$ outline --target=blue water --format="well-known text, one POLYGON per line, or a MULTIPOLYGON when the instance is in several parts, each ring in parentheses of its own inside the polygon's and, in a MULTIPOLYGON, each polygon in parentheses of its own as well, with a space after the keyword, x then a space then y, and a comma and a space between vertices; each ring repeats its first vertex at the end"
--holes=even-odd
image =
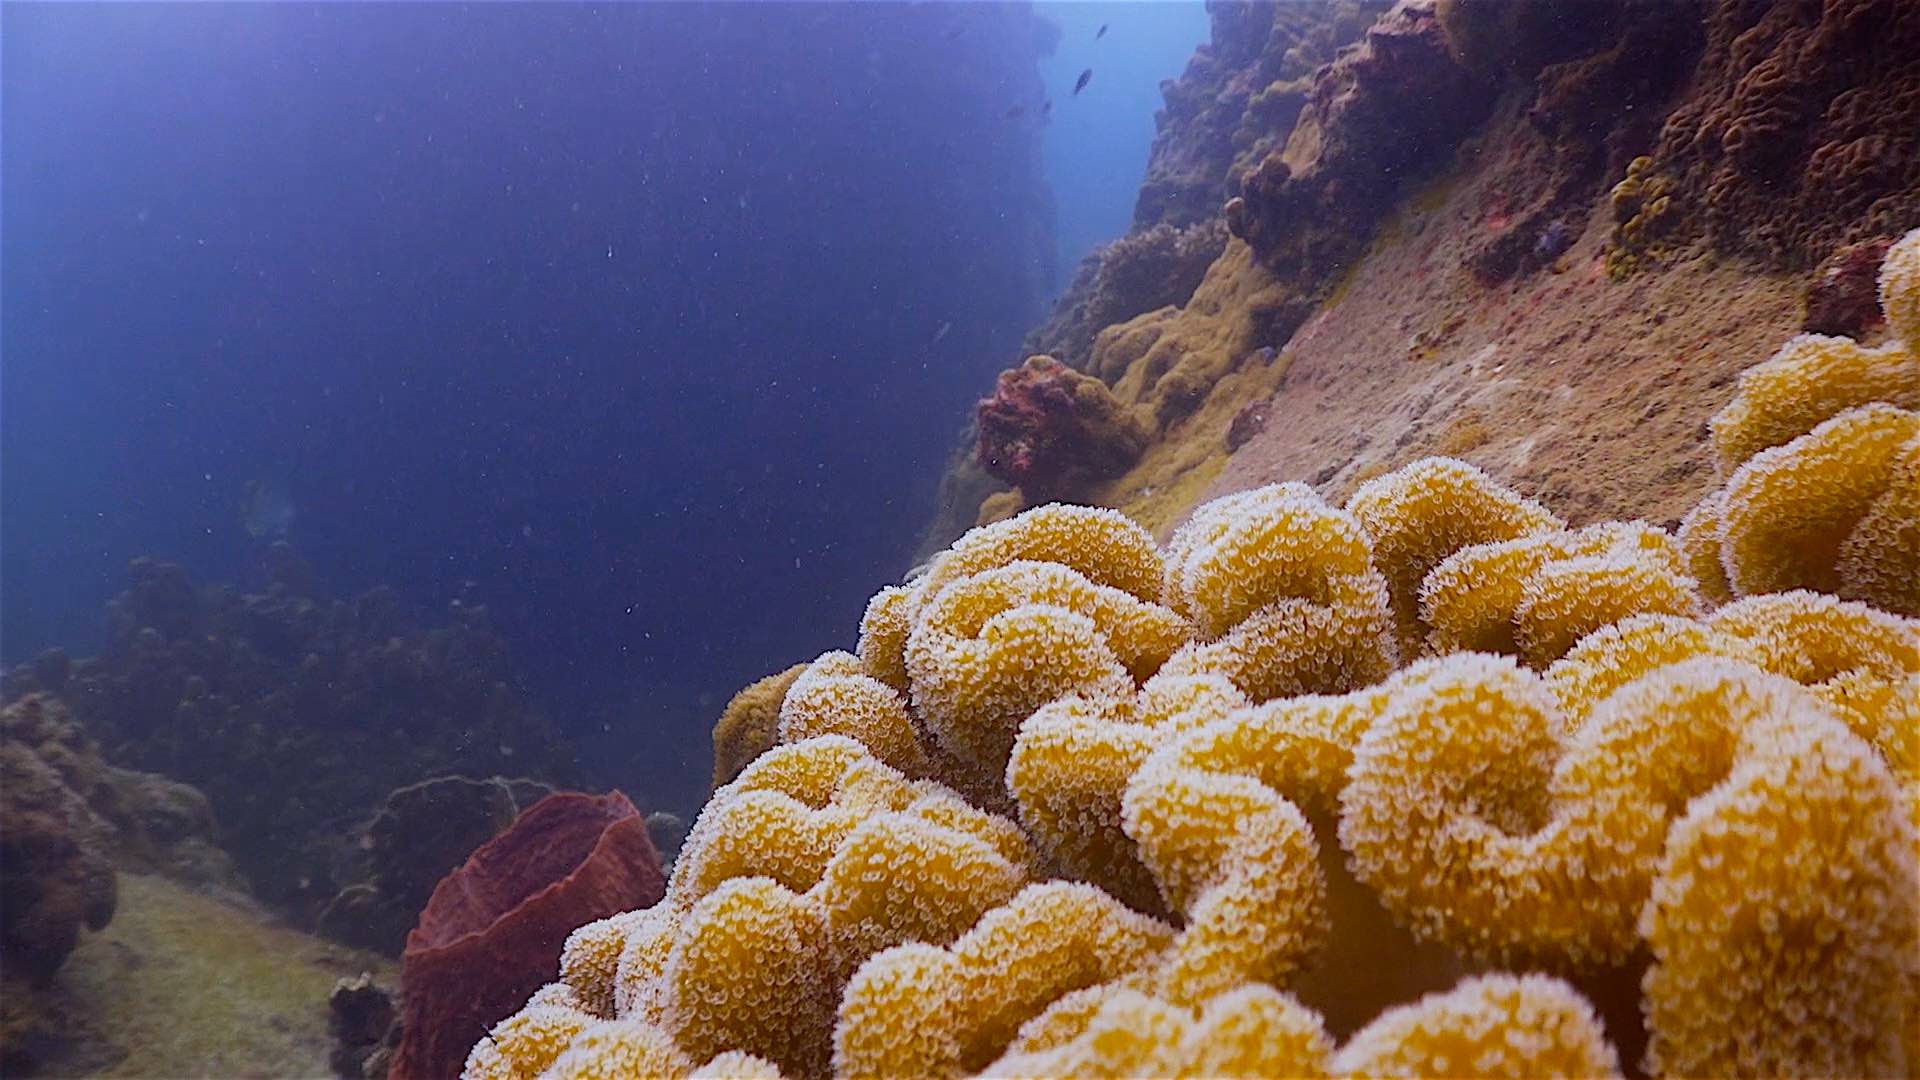
POLYGON ((132 556, 179 560, 200 579, 258 585, 264 545, 284 531, 331 596, 388 583, 431 612, 457 595, 487 603, 532 696, 621 770, 647 758, 658 783, 699 792, 708 725, 733 689, 766 672, 852 642, 865 598, 903 571, 959 427, 1082 252, 1124 231, 1146 155, 1156 91, 1206 28, 1201 6, 1049 5, 1051 24, 1023 5, 8 5, 4 15, 4 282, 0 392, 0 657, 15 663, 52 644, 87 654, 132 556), (284 493, 290 512, 249 530, 250 492, 284 493), (1053 97, 1052 118, 1008 109, 1053 97), (1097 74, 1079 99, 1067 94, 1083 66, 1097 74))
POLYGON ((1042 2, 1036 9, 1061 30, 1059 46, 1040 65, 1054 109, 1041 145, 1045 173, 1055 191, 1061 193, 1056 221, 1058 265, 1067 275, 1083 255, 1123 233, 1132 216, 1153 135, 1155 112, 1161 105, 1160 82, 1178 77, 1197 46, 1208 39, 1211 27, 1202 3, 1042 2), (1094 72, 1086 88, 1076 95, 1071 92, 1081 72, 1094 72))

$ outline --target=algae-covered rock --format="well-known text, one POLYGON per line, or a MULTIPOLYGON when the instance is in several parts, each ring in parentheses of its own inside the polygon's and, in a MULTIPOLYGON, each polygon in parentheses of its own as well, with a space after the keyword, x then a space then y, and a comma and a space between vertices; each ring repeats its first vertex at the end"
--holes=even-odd
POLYGON ((1095 483, 1121 473, 1139 457, 1149 433, 1139 418, 1098 378, 1076 372, 1052 357, 1035 355, 1018 368, 1001 373, 994 395, 980 402, 977 412, 979 461, 989 472, 1018 487, 1029 502, 1076 498, 1095 483))
MULTIPOLYGON (((83 942, 83 930, 100 931, 114 917, 118 898, 116 867, 163 872, 197 887, 238 892, 244 888, 226 856, 212 842, 215 826, 205 797, 185 784, 104 764, 93 741, 55 697, 36 692, 0 708, 0 1000, 0 1061, 8 1069, 33 1060, 62 1021, 52 1002, 55 981, 69 955, 83 942)), ((51 688, 63 684, 42 662, 35 665, 34 684, 51 688)))
MULTIPOLYGON (((346 883, 335 876, 347 827, 371 817, 391 790, 430 776, 457 773, 485 776, 505 769, 564 780, 572 757, 552 726, 530 709, 513 684, 503 644, 480 605, 452 603, 438 622, 422 618, 389 589, 373 589, 345 601, 318 598, 296 555, 284 549, 273 556, 272 582, 260 593, 196 584, 180 566, 143 558, 131 562, 126 589, 107 606, 108 644, 98 657, 75 661, 63 675, 55 664, 35 665, 35 686, 59 679, 61 700, 117 764, 161 773, 203 790, 220 825, 221 839, 259 898, 308 921, 346 883)), ((162 820, 200 812, 155 789, 146 810, 162 820)))
POLYGON ((33 1043, 33 1067, 48 1075, 147 1076, 329 1076, 328 998, 338 979, 364 972, 391 986, 398 973, 390 961, 286 929, 250 902, 205 896, 154 874, 122 874, 115 920, 103 931, 84 938, 41 1001, 50 1019, 33 1043))
POLYGON ((522 810, 554 790, 538 781, 500 777, 481 779, 447 775, 401 787, 389 795, 381 809, 359 833, 354 847, 364 855, 364 878, 342 890, 321 912, 316 928, 323 936, 357 947, 397 957, 439 879, 459 866, 474 850, 504 830, 522 810))
POLYGON ((330 1060, 336 1075, 344 1077, 386 1077, 398 1036, 396 1007, 393 993, 375 980, 371 973, 363 972, 354 977, 339 979, 328 999, 329 1030, 335 1040, 330 1060))

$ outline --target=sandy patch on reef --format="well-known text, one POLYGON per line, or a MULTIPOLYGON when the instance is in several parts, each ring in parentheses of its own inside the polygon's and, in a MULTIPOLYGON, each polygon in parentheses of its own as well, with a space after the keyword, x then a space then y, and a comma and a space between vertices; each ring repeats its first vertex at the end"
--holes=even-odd
POLYGON ((1413 200, 1382 231, 1348 282, 1296 332, 1281 354, 1287 365, 1264 429, 1234 455, 1205 494, 1205 499, 1281 480, 1307 479, 1331 500, 1342 501, 1364 480, 1429 454, 1450 454, 1481 466, 1576 523, 1612 518, 1673 523, 1715 484, 1703 423, 1732 396, 1735 375, 1765 358, 1798 329, 1802 276, 1770 274, 1705 256, 1615 282, 1604 273, 1600 253, 1612 220, 1603 199, 1592 210, 1576 243, 1549 268, 1501 285, 1485 286, 1463 267, 1468 243, 1498 215, 1497 171, 1480 167, 1469 144, 1456 178, 1413 200))
POLYGON ((118 876, 118 907, 113 921, 99 933, 86 935, 58 974, 55 992, 69 1035, 57 1054, 50 1055, 43 1075, 172 1077, 329 1076, 328 997, 337 979, 367 970, 389 986, 397 974, 393 962, 280 927, 245 907, 198 894, 160 877, 123 873, 118 876))

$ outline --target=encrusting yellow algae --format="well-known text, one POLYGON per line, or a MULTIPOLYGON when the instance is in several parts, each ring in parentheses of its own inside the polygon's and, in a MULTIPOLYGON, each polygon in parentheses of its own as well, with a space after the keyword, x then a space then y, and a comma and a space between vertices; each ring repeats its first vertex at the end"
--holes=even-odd
MULTIPOLYGON (((915 581, 882 590, 868 606, 855 652, 831 652, 781 678, 769 747, 718 790, 693 826, 661 903, 579 928, 565 945, 558 979, 473 1049, 468 1077, 739 1076, 1616 1075, 1625 1066, 1659 1075, 1907 1075, 1920 1025, 1920 628, 1914 566, 1920 546, 1920 440, 1896 340, 1877 349, 1800 338, 1745 380, 1711 435, 1728 480, 1672 533, 1639 521, 1568 529, 1551 511, 1462 462, 1429 458, 1368 482, 1340 509, 1298 483, 1251 490, 1201 506, 1165 545, 1113 511, 1046 505, 967 534, 915 581)), ((1882 295, 1896 334, 1912 334, 1920 241, 1909 236, 1882 272, 1882 295)))

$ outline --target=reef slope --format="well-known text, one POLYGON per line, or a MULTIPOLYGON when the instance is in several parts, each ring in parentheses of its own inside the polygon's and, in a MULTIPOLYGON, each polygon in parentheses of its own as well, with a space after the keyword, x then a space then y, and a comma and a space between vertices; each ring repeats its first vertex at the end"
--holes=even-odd
MULTIPOLYGON (((1871 311, 1871 270, 1888 239, 1915 226, 1920 160, 1907 151, 1920 120, 1909 42, 1920 34, 1920 7, 1867 0, 1761 5, 1722 0, 1692 6, 1635 0, 1565 7, 1458 0, 1400 0, 1355 40, 1322 27, 1323 38, 1350 41, 1291 88, 1298 108, 1258 109, 1282 84, 1242 100, 1225 89, 1279 74, 1293 50, 1235 3, 1214 8, 1214 38, 1168 95, 1142 205, 1192 203, 1200 187, 1162 199, 1169 147, 1224 174, 1226 246, 1194 287, 1189 265, 1164 255, 1179 237, 1149 213, 1080 280, 1029 344, 1112 389, 1097 409, 1026 409, 1023 428, 982 441, 975 468, 1017 489, 989 494, 972 517, 981 525, 1051 499, 1122 508, 1164 539, 1201 500, 1276 481, 1305 480, 1336 501, 1365 481, 1431 452, 1461 457, 1554 503, 1574 524, 1621 516, 1673 524, 1714 482, 1702 424, 1733 396, 1733 377, 1803 327, 1877 341, 1877 330, 1848 320, 1871 311), (999 448, 1044 444, 1075 484, 1034 485, 999 448), (1147 433, 1128 461, 1102 457, 1109 412, 1147 433), (1181 106, 1210 93, 1242 119, 1233 130, 1181 106), (1135 279, 1174 265, 1160 293, 1135 279), (1843 285, 1809 302, 1808 290, 1843 285)), ((965 524, 964 506, 933 527, 929 550, 965 524)), ((1003 391, 981 403, 981 416, 1023 404, 1003 391)), ((1207 225, 1189 214, 1171 219, 1186 231, 1207 225)))
POLYGON ((1607 275, 1604 252, 1613 221, 1603 202, 1567 224, 1573 244, 1548 267, 1518 279, 1488 285, 1467 268, 1467 259, 1498 216, 1506 172, 1493 164, 1500 143, 1522 119, 1509 114, 1461 150, 1456 169, 1401 207, 1341 288, 1294 335, 1281 354, 1288 367, 1267 407, 1265 426, 1238 449, 1205 494, 1208 498, 1282 479, 1309 479, 1328 499, 1342 500, 1361 482, 1430 453, 1455 455, 1543 498, 1577 524, 1608 517, 1676 522, 1714 483, 1710 449, 1702 438, 1704 422, 1731 397, 1733 377, 1798 329, 1805 276, 1702 256, 1620 281, 1607 275))

